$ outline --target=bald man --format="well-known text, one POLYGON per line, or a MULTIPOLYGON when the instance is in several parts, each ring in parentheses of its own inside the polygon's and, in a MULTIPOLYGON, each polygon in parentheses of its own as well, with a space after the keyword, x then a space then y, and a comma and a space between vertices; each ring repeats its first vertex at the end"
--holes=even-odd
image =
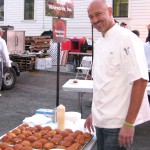
POLYGON ((150 111, 148 101, 145 90, 147 85, 148 77, 148 70, 144 53, 144 49, 143 42, 136 36, 132 32, 125 28, 123 28, 116 24, 112 15, 112 9, 107 1, 103 0, 93 0, 90 4, 87 9, 89 18, 93 26, 101 35, 97 42, 95 43, 94 48, 93 71, 93 98, 91 114, 89 116, 86 120, 84 127, 89 129, 89 131, 94 130, 94 126, 95 127, 97 139, 97 150, 125 150, 132 145, 133 141, 134 133, 135 129, 134 125, 150 120, 150 111))

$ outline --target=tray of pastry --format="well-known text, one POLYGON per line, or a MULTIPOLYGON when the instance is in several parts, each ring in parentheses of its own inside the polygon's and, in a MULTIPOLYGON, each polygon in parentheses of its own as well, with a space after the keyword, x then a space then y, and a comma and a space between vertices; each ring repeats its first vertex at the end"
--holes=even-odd
POLYGON ((79 130, 72 131, 72 129, 67 128, 63 130, 55 129, 53 129, 49 126, 41 127, 43 126, 38 125, 31 127, 27 124, 23 124, 10 131, 1 137, 0 142, 0 149, 12 148, 12 150, 21 150, 19 149, 26 150, 40 149, 43 150, 57 149, 74 150, 84 150, 84 149, 91 140, 93 137, 94 136, 90 133, 79 130))

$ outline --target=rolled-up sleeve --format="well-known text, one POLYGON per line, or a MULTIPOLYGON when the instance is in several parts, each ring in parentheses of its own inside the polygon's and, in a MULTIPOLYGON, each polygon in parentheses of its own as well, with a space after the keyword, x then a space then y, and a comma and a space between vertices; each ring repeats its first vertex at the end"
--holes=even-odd
POLYGON ((134 35, 130 35, 129 38, 124 41, 124 42, 126 46, 123 47, 121 52, 123 68, 125 69, 125 73, 126 73, 128 77, 128 81, 131 83, 138 79, 142 78, 146 80, 148 80, 148 69, 146 60, 144 52, 144 44, 138 37, 134 37, 134 35))

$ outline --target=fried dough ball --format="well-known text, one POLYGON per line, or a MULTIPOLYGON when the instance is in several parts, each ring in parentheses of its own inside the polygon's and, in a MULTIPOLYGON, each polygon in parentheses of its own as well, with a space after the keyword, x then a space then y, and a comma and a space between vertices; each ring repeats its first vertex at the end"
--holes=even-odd
POLYGON ((64 136, 62 137, 64 138, 68 136, 68 133, 66 131, 62 131, 58 134, 60 135, 64 136))
POLYGON ((31 146, 31 142, 27 140, 25 140, 20 144, 24 147, 27 146, 31 146))
POLYGON ((12 143, 16 144, 22 142, 22 139, 17 137, 13 139, 12 138, 12 143))
POLYGON ((82 135, 78 135, 78 136, 75 140, 76 142, 81 144, 85 144, 85 137, 82 135))
POLYGON ((41 145, 45 145, 48 141, 49 140, 42 138, 44 139, 42 139, 37 140, 43 144, 41 145))
POLYGON ((78 150, 76 149, 75 148, 71 146, 72 147, 69 147, 65 150, 78 150))
POLYGON ((1 141, 3 142, 10 143, 12 138, 11 136, 7 135, 3 137, 2 137, 1 141))
POLYGON ((70 147, 73 143, 69 141, 63 141, 62 140, 61 145, 66 147, 70 147))
POLYGON ((71 137, 70 136, 74 138, 75 139, 78 135, 79 134, 72 132, 74 133, 71 133, 67 136, 71 137))
POLYGON ((89 140, 92 136, 92 134, 87 132, 84 132, 83 135, 85 138, 85 140, 89 140))
POLYGON ((31 135, 32 136, 30 136, 26 139, 32 143, 38 139, 36 137, 31 135))
POLYGON ((27 123, 20 125, 23 126, 27 129, 29 128, 29 126, 27 123))
POLYGON ((80 150, 81 148, 81 144, 77 143, 74 143, 74 144, 67 148, 66 150, 80 150))
POLYGON ((53 137, 51 135, 47 133, 48 134, 43 135, 43 138, 49 140, 53 137))
POLYGON ((45 126, 44 128, 43 126, 43 130, 50 131, 53 129, 49 126, 45 126))
POLYGON ((33 141, 32 148, 38 149, 42 149, 42 143, 38 141, 35 141, 34 143, 33 141))
POLYGON ((28 137, 32 135, 32 132, 30 131, 25 131, 24 133, 25 137, 28 137))
POLYGON ((47 133, 52 137, 55 135, 56 135, 56 131, 52 130, 47 133))
POLYGON ((47 132, 46 130, 42 130, 39 132, 41 135, 42 136, 48 133, 47 132))
POLYGON ((52 131, 56 131, 56 134, 58 134, 62 131, 59 129, 55 129, 52 131))
POLYGON ((56 146, 56 148, 61 149, 66 149, 66 147, 61 145, 57 145, 59 146, 56 146))
POLYGON ((78 134, 76 135, 82 135, 84 133, 82 131, 78 130, 77 130, 74 132, 78 134))
POLYGON ((38 129, 35 127, 32 127, 28 128, 28 131, 32 131, 30 132, 35 133, 38 129))
POLYGON ((23 141, 25 139, 25 135, 23 134, 21 134, 16 137, 19 138, 23 141))
POLYGON ((7 148, 9 145, 8 143, 4 142, 2 143, 0 143, 0 148, 3 149, 7 148))
POLYGON ((54 144, 50 142, 48 144, 47 142, 44 146, 44 149, 47 150, 54 148, 54 144))
POLYGON ((17 137, 15 136, 17 135, 12 132, 8 132, 6 135, 10 136, 12 138, 17 137))
POLYGON ((23 146, 21 145, 23 144, 15 144, 13 147, 14 150, 21 150, 23 146))
POLYGON ((59 138, 61 141, 63 138, 63 136, 58 134, 57 134, 52 137, 54 138, 59 138))
POLYGON ((32 147, 26 146, 27 147, 22 147, 22 149, 20 150, 32 150, 32 147))
POLYGON ((34 136, 38 139, 42 138, 41 137, 41 133, 36 132, 36 133, 33 134, 33 136, 34 136))
POLYGON ((49 141, 51 142, 58 145, 61 140, 62 139, 57 138, 53 138, 49 141))
POLYGON ((21 133, 21 130, 19 128, 15 128, 17 129, 12 130, 13 133, 17 135, 21 133))
POLYGON ((25 126, 22 125, 18 127, 21 131, 21 133, 25 132, 27 130, 25 126))
POLYGON ((63 130, 69 134, 74 132, 70 129, 64 129, 66 130, 63 130))
POLYGON ((9 146, 10 147, 5 148, 5 150, 14 150, 13 147, 9 146))
POLYGON ((73 143, 74 142, 74 138, 72 137, 66 137, 65 136, 64 141, 69 141, 73 143))
POLYGON ((37 132, 38 131, 42 130, 42 126, 38 125, 36 125, 35 128, 37 128, 37 132))

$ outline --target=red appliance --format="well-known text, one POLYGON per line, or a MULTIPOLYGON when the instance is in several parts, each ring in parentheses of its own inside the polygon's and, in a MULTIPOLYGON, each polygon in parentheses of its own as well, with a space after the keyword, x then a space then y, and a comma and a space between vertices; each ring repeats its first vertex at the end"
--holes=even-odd
POLYGON ((71 43, 70 39, 67 39, 65 42, 61 43, 61 49, 62 51, 69 50, 67 51, 71 50, 71 43))
POLYGON ((74 38, 72 39, 71 40, 71 47, 70 51, 73 52, 80 52, 81 43, 83 42, 81 42, 82 40, 78 38, 74 38))

